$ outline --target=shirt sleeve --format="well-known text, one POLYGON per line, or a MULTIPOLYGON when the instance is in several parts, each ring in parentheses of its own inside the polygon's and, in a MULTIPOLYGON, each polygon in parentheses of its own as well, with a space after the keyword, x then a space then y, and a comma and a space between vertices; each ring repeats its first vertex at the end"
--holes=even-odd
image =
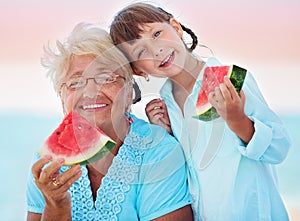
MULTIPOLYGON (((31 166, 27 182, 26 196, 27 206, 27 211, 30 212, 42 214, 44 209, 45 203, 44 198, 42 194, 36 185, 31 171, 31 166)), ((38 154, 35 154, 31 165, 38 160, 39 156, 38 154)))
POLYGON ((159 131, 166 134, 165 139, 162 139, 158 145, 148 150, 145 156, 142 168, 140 173, 137 205, 139 216, 142 220, 151 220, 176 210, 192 203, 192 200, 188 190, 186 165, 182 149, 178 142, 164 130, 159 131))
POLYGON ((245 110, 246 115, 254 122, 255 131, 253 136, 249 143, 246 145, 240 140, 237 137, 239 144, 239 150, 243 156, 253 159, 266 162, 274 164, 282 162, 286 157, 291 144, 289 135, 283 124, 280 119, 268 106, 259 89, 255 80, 249 71, 247 73, 245 81, 243 88, 242 88, 244 92, 246 97, 245 110))

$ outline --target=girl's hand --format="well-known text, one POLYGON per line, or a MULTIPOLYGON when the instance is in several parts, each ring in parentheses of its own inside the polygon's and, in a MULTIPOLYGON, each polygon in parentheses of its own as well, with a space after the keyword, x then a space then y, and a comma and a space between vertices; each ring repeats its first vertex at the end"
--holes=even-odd
POLYGON ((50 162, 51 158, 50 156, 44 156, 35 163, 32 167, 32 172, 34 179, 35 183, 42 193, 45 199, 46 205, 49 208, 60 209, 72 206, 71 205, 71 198, 68 189, 72 186, 74 182, 80 178, 82 171, 81 173, 80 165, 75 165, 63 173, 60 174, 59 171, 63 163, 63 159, 58 159, 49 164, 45 169, 44 166, 50 162))
POLYGON ((150 123, 162 126, 164 128, 171 134, 172 134, 172 131, 166 105, 164 101, 160 99, 152 99, 146 106, 145 111, 150 123))
POLYGON ((247 116, 244 112, 245 101, 246 99, 243 91, 241 90, 239 95, 228 77, 224 77, 224 83, 220 84, 213 92, 209 93, 208 97, 209 101, 216 109, 218 113, 226 122, 231 130, 238 136, 246 143, 250 141, 254 133, 254 127, 253 123, 247 116))
POLYGON ((228 77, 224 77, 224 83, 220 84, 213 92, 209 93, 208 97, 209 101, 216 109, 219 115, 229 124, 232 122, 238 121, 245 116, 244 111, 245 97, 243 92, 241 90, 240 95, 239 97, 239 95, 231 82, 228 77))

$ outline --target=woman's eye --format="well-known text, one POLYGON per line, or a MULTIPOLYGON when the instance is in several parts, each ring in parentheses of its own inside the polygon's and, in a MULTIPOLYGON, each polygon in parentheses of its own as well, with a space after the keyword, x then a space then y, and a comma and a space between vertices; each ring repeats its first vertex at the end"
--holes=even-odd
POLYGON ((154 34, 154 36, 155 38, 159 36, 161 32, 162 31, 156 31, 154 34))
POLYGON ((69 81, 68 84, 69 87, 76 87, 81 84, 81 81, 79 80, 71 80, 73 81, 69 81))
POLYGON ((78 81, 74 81, 68 84, 70 85, 68 86, 72 87, 78 85, 80 83, 78 81))
POLYGON ((112 76, 107 76, 104 80, 104 82, 109 83, 114 81, 116 79, 112 76))

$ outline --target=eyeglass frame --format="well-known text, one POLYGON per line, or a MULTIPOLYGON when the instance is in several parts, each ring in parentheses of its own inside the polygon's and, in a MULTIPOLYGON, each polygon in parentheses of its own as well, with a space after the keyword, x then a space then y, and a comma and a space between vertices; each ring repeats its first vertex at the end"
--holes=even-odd
MULTIPOLYGON (((94 75, 94 77, 92 77, 86 78, 82 76, 78 78, 80 79, 84 79, 85 81, 85 82, 82 86, 75 88, 77 87, 68 86, 68 82, 62 82, 61 84, 60 91, 64 85, 65 85, 68 90, 75 91, 84 88, 87 84, 89 79, 90 80, 94 80, 94 82, 95 84, 101 86, 99 85, 103 85, 110 84, 116 82, 118 77, 123 78, 121 79, 126 80, 126 77, 122 76, 123 75, 116 74, 113 72, 106 72, 102 73, 99 73, 94 75), (111 75, 114 79, 114 80, 109 82, 99 83, 96 80, 96 76, 100 76, 104 74, 111 74, 111 75)), ((70 78, 69 80, 71 80, 70 78)))

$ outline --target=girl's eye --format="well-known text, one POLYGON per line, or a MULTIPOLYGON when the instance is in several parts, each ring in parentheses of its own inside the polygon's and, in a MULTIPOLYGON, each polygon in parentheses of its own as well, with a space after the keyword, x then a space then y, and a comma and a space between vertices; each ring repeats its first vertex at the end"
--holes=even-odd
POLYGON ((156 31, 154 34, 154 36, 155 38, 159 36, 161 32, 162 31, 156 31))
POLYGON ((141 49, 138 54, 138 58, 140 58, 143 54, 145 50, 146 49, 141 49))

